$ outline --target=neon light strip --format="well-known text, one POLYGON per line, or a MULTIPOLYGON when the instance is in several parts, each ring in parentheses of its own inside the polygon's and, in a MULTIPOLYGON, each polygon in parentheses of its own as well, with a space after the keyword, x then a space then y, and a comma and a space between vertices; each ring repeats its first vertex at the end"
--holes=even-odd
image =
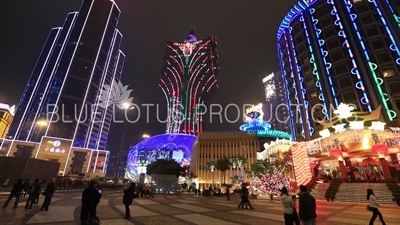
POLYGON ((283 33, 284 33, 285 29, 287 29, 289 28, 291 23, 300 13, 301 12, 305 10, 310 6, 314 4, 317 0, 299 0, 297 4, 293 6, 293 7, 287 14, 282 21, 278 29, 277 34, 277 39, 280 40, 283 33))
POLYGON ((391 11, 396 22, 399 27, 400 27, 400 16, 398 16, 393 8, 390 3, 389 0, 386 0, 387 5, 391 11))
POLYGON ((296 132, 294 124, 294 119, 293 112, 291 108, 291 99, 290 94, 288 81, 286 77, 287 76, 285 68, 285 64, 283 58, 283 53, 279 43, 279 40, 278 42, 278 46, 277 44, 279 56, 282 74, 282 75, 285 91, 287 93, 286 98, 289 114, 290 122, 290 126, 292 135, 294 139, 295 141, 296 139, 296 132))
MULTIPOLYGON (((37 89, 40 84, 40 82, 42 79, 43 73, 47 67, 49 59, 53 53, 55 44, 57 43, 59 37, 62 30, 62 28, 52 28, 50 32, 42 49, 33 71, 29 80, 30 83, 33 75, 33 74, 36 70, 36 68, 37 64, 43 53, 43 49, 44 49, 48 42, 50 37, 55 30, 56 34, 47 55, 41 70, 38 77, 34 88, 29 99, 17 129, 15 133, 14 138, 15 139, 19 138, 19 137, 21 130, 21 126, 25 125, 26 121, 27 111, 31 108, 32 100, 36 95, 37 89)), ((28 141, 29 133, 28 134, 26 140, 27 141, 28 141)), ((21 105, 17 106, 21 108, 21 105)))
MULTIPOLYGON (((72 62, 75 56, 77 48, 78 48, 82 35, 84 29, 88 18, 92 8, 94 1, 92 1, 90 7, 88 11, 83 25, 79 36, 75 46, 75 48, 73 53, 69 64, 67 68, 68 68, 65 74, 65 76, 62 84, 60 88, 60 90, 63 90, 63 88, 67 79, 68 74, 70 69, 71 69, 72 62)), ((50 119, 50 121, 53 121, 53 117, 56 111, 56 108, 55 108, 52 113, 50 119)), ((60 93, 57 98, 55 106, 56 104, 57 106, 60 98, 61 94, 62 93, 60 93)), ((47 126, 46 133, 45 131, 45 136, 47 136, 50 126, 47 126)))
MULTIPOLYGON (((78 118, 73 137, 75 142, 76 141, 76 135, 80 126, 81 119, 84 109, 87 105, 86 106, 87 98, 89 91, 91 88, 92 79, 94 75, 98 61, 99 56, 103 46, 104 37, 106 36, 106 32, 109 25, 110 20, 115 4, 113 4, 109 12, 108 18, 103 31, 102 38, 100 42, 98 50, 93 66, 89 80, 87 86, 83 101, 82 102, 82 106, 79 114, 79 118, 78 118)), ((105 69, 107 68, 103 68, 103 70, 105 69)))
POLYGON ((378 66, 374 63, 372 63, 367 50, 364 43, 355 20, 358 16, 356 14, 352 13, 351 8, 353 7, 352 3, 348 0, 344 0, 342 1, 346 4, 346 8, 350 16, 355 31, 357 35, 356 35, 363 50, 365 56, 366 62, 367 60, 372 75, 375 81, 378 91, 381 96, 382 102, 384 107, 386 111, 386 113, 390 121, 393 121, 396 116, 396 112, 391 109, 390 109, 388 104, 389 98, 388 94, 383 92, 381 85, 383 84, 383 79, 379 78, 375 72, 378 66))
MULTIPOLYGON (((322 112, 325 116, 326 120, 330 118, 327 110, 327 106, 325 100, 325 98, 321 83, 320 78, 319 72, 318 71, 318 67, 315 61, 316 58, 315 58, 313 50, 313 47, 310 40, 306 24, 304 20, 303 12, 299 20, 302 22, 308 45, 310 54, 311 56, 309 61, 313 66, 313 74, 316 78, 317 82, 316 81, 316 86, 319 90, 319 100, 323 102, 324 107, 322 110, 322 112)), ((337 101, 336 97, 335 100, 337 101)), ((320 41, 319 39, 318 42, 320 41)))
POLYGON ((381 21, 383 24, 392 43, 389 47, 392 51, 396 52, 398 57, 396 60, 396 62, 399 66, 400 64, 400 52, 399 47, 398 47, 390 29, 388 26, 386 21, 376 1, 377 0, 368 0, 368 1, 373 3, 375 7, 376 11, 377 11, 381 21))
MULTIPOLYGON (((333 99, 334 99, 335 107, 336 109, 339 105, 336 93, 331 74, 330 73, 330 69, 332 65, 331 63, 327 61, 327 57, 329 53, 323 47, 324 43, 325 45, 325 40, 320 37, 321 30, 317 27, 318 21, 319 23, 318 19, 315 19, 313 15, 313 14, 315 11, 316 10, 312 8, 309 10, 310 14, 316 36, 319 46, 321 54, 323 58, 323 60, 325 67, 326 74, 327 74, 333 99)), ((320 82, 319 85, 321 85, 320 82)))
POLYGON ((94 163, 93 172, 95 173, 96 172, 96 168, 99 155, 99 151, 97 151, 96 158, 94 163))
MULTIPOLYGON (((303 69, 299 66, 296 51, 296 47, 295 49, 292 33, 292 28, 293 27, 289 28, 289 34, 293 55, 294 61, 295 59, 296 70, 300 87, 303 100, 304 108, 306 115, 307 124, 309 128, 310 131, 310 135, 313 135, 314 131, 314 129, 311 125, 310 120, 308 109, 309 103, 310 102, 306 101, 306 92, 307 92, 303 85, 304 79, 301 75, 301 69, 303 69)), ((301 122, 304 122, 302 119, 301 122)))
MULTIPOLYGON (((119 50, 118 49, 118 53, 116 61, 114 63, 114 68, 113 68, 110 87, 113 87, 115 84, 116 75, 119 65, 121 57, 125 58, 125 55, 119 50)), ((115 46, 115 41, 117 38, 121 38, 122 40, 122 34, 118 31, 120 30, 116 30, 114 36, 116 37, 114 38, 113 51, 111 52, 111 56, 113 55, 114 49, 115 51, 117 47, 120 48, 118 47, 120 46, 115 46)), ((106 108, 103 116, 103 120, 101 124, 100 130, 100 134, 104 133, 103 132, 105 121, 107 117, 108 112, 108 108, 106 108)), ((105 102, 109 102, 111 97, 112 92, 111 88, 108 92, 107 97, 107 101, 105 102)), ((98 149, 100 144, 101 138, 103 137, 100 137, 96 145, 96 149, 98 149)), ((109 69, 109 65, 108 65, 105 76, 109 75, 108 74, 109 69)), ((114 112, 114 108, 112 111, 114 112)), ((112 57, 110 57, 111 60, 112 57)))
POLYGON ((330 15, 334 15, 336 17, 336 21, 334 21, 334 24, 340 28, 340 30, 337 36, 341 36, 344 40, 344 44, 343 42, 342 46, 345 45, 348 51, 349 56, 351 60, 353 68, 350 70, 351 74, 356 75, 359 81, 356 83, 355 87, 363 92, 363 96, 360 100, 361 104, 367 105, 368 111, 372 112, 372 108, 369 101, 368 96, 366 92, 365 87, 362 81, 362 79, 360 73, 358 69, 358 66, 355 60, 353 53, 343 26, 334 2, 332 1, 334 0, 328 0, 327 3, 332 5, 333 8, 330 15))
POLYGON ((297 102, 296 110, 299 112, 299 121, 301 124, 301 134, 305 139, 305 131, 304 126, 302 122, 303 121, 302 118, 300 106, 300 101, 298 97, 298 92, 296 86, 296 82, 294 76, 294 71, 291 55, 287 38, 286 32, 283 32, 285 43, 287 54, 288 59, 291 71, 291 76, 293 83, 293 88, 295 92, 295 98, 297 102))
MULTIPOLYGON (((108 73, 111 59, 113 55, 115 48, 115 43, 118 36, 118 30, 115 30, 111 41, 111 45, 109 49, 109 51, 107 55, 106 64, 103 71, 100 83, 99 91, 97 96, 102 96, 102 94, 107 90, 104 90, 104 86, 105 86, 107 81, 106 80, 108 73)), ((101 117, 105 117, 107 113, 106 113, 108 108, 103 109, 98 107, 100 103, 100 98, 96 97, 94 105, 95 105, 95 108, 91 114, 92 119, 94 117, 94 121, 92 120, 91 119, 90 124, 88 128, 89 133, 90 134, 86 136, 84 145, 86 148, 89 147, 90 143, 92 140, 91 136, 92 136, 94 124, 99 125, 97 124, 97 120, 96 118, 98 114, 96 113, 99 111, 104 111, 102 112, 101 117)), ((101 138, 102 133, 102 129, 103 123, 101 126, 100 124, 100 128, 98 131, 98 136, 96 141, 95 148, 98 149, 101 138)), ((112 90, 108 90, 109 93, 112 90)), ((114 80, 111 80, 111 84, 112 82, 114 80)), ((119 62, 114 62, 117 63, 119 62)), ((109 86, 112 87, 114 86, 109 86)), ((103 122, 104 124, 104 119, 103 122)))
MULTIPOLYGON (((41 97, 39 105, 35 114, 34 119, 32 123, 26 140, 30 140, 31 131, 34 131, 32 134, 33 135, 35 134, 35 128, 37 125, 37 121, 41 115, 40 111, 46 102, 43 102, 46 100, 49 93, 49 89, 53 81, 55 74, 54 74, 57 70, 59 66, 60 60, 63 55, 65 50, 65 46, 69 38, 71 31, 75 24, 78 13, 73 13, 69 13, 63 25, 63 29, 65 28, 66 24, 70 17, 68 17, 72 14, 73 16, 71 23, 70 22, 69 27, 59 51, 55 62, 54 63, 51 73, 49 76, 49 79, 45 88, 44 92, 44 96, 41 97)), ((45 67, 47 70, 47 62, 45 67)), ((50 126, 49 122, 46 126, 50 126)), ((60 35, 60 37, 62 33, 62 29, 60 35)))

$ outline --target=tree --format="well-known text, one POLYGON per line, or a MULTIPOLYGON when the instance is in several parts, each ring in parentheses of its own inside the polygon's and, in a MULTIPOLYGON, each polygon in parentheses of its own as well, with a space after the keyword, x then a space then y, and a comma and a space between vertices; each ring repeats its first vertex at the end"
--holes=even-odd
POLYGON ((292 186, 290 178, 286 177, 282 172, 276 169, 271 173, 266 173, 266 174, 254 179, 250 184, 250 185, 254 191, 255 190, 261 192, 265 194, 271 194, 276 195, 280 192, 283 187, 287 188, 289 192, 291 192, 292 186))
POLYGON ((184 168, 181 167, 179 163, 178 164, 175 160, 169 159, 159 159, 148 165, 147 166, 147 175, 156 174, 160 174, 175 175, 178 177, 184 172, 184 168))
POLYGON ((226 158, 218 159, 216 162, 216 169, 221 171, 223 175, 223 182, 225 185, 226 181, 226 171, 230 169, 231 163, 229 159, 225 157, 226 158))

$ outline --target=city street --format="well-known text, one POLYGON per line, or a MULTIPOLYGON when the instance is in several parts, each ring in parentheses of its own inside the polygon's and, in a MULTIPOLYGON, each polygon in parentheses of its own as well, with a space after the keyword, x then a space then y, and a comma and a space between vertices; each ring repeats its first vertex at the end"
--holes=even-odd
MULTIPOLYGON (((127 221, 122 219, 124 215, 124 207, 122 204, 122 194, 114 192, 104 193, 102 200, 97 208, 97 212, 102 224, 109 225, 190 225, 194 224, 199 225, 208 225, 212 224, 225 225, 236 225, 241 224, 252 225, 262 224, 275 225, 279 225, 283 224, 283 216, 280 202, 276 201, 272 202, 268 200, 251 200, 254 210, 238 210, 237 206, 239 199, 235 198, 228 202, 224 197, 212 198, 195 196, 184 194, 178 196, 172 195, 157 195, 153 200, 145 199, 136 199, 131 208, 133 218, 127 221)), ((49 224, 69 225, 78 224, 79 220, 80 205, 80 192, 61 192, 55 194, 51 205, 48 212, 42 212, 38 210, 40 206, 36 205, 33 210, 25 210, 23 201, 17 209, 12 209, 13 200, 8 207, 0 212, 1 225, 16 224, 49 224)), ((368 223, 371 213, 365 209, 365 205, 360 204, 329 202, 320 201, 318 204, 318 225, 363 225, 368 223)), ((400 220, 399 207, 393 206, 384 206, 380 208, 386 221, 387 225, 396 225, 400 220)), ((0 205, 4 204, 6 196, 0 196, 0 205)), ((375 224, 380 224, 377 220, 375 224)))

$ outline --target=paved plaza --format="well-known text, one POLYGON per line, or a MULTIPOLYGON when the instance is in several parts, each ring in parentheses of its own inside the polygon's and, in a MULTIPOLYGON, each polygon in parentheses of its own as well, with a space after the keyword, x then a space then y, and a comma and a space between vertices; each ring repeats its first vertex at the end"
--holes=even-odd
MULTIPOLYGON (((157 195, 153 200, 147 199, 136 199, 131 208, 132 219, 128 220, 123 220, 124 212, 124 207, 122 203, 122 194, 114 192, 115 193, 105 193, 100 203, 97 208, 98 215, 103 225, 201 225, 208 225, 212 224, 225 225, 237 225, 241 224, 250 225, 266 224, 271 225, 283 225, 283 218, 281 204, 279 201, 272 202, 268 200, 252 200, 253 210, 241 210, 237 209, 238 199, 232 199, 228 201, 223 197, 212 198, 188 195, 183 194, 178 196, 172 195, 157 195)), ((64 192, 62 193, 56 193, 48 212, 39 211, 40 206, 36 205, 33 210, 24 210, 24 202, 20 202, 18 209, 12 209, 13 200, 8 207, 0 212, 0 224, 5 225, 11 224, 54 225, 70 225, 79 224, 80 200, 80 192, 64 192)), ((329 202, 319 201, 317 207, 318 221, 317 225, 362 225, 367 224, 371 214, 366 208, 365 204, 358 204, 329 202)), ((381 210, 388 225, 398 225, 400 220, 400 207, 394 206, 383 206, 381 210)), ((0 196, 0 205, 4 203, 6 196, 0 196)), ((380 224, 377 219, 376 224, 380 224)))

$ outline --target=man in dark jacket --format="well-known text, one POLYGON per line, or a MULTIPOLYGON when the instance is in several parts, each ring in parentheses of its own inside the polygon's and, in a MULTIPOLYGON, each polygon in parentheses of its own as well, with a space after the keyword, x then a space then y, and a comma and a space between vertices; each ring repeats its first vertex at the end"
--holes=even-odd
POLYGON ((299 201, 299 217, 301 221, 302 221, 304 225, 316 225, 316 216, 317 218, 316 211, 316 202, 315 198, 310 195, 307 190, 307 187, 303 185, 300 186, 299 201))
POLYGON ((29 196, 25 206, 25 209, 32 209, 32 205, 36 200, 40 194, 41 190, 41 184, 39 179, 36 179, 34 182, 29 188, 28 192, 29 196))
POLYGON ((55 191, 55 178, 51 178, 49 182, 46 187, 46 188, 44 192, 45 198, 42 205, 41 210, 42 211, 49 211, 49 209, 48 209, 51 202, 51 200, 55 191))
POLYGON ((130 209, 129 207, 132 203, 135 196, 136 188, 136 184, 133 182, 132 182, 129 188, 128 188, 124 190, 123 203, 125 206, 125 215, 124 219, 128 219, 131 218, 130 209))
POLYGON ((23 179, 18 179, 17 183, 15 183, 10 193, 8 198, 5 203, 4 202, 3 208, 6 208, 11 200, 15 197, 15 200, 13 208, 18 208, 18 205, 21 194, 24 189, 23 179))
POLYGON ((82 195, 81 204, 82 202, 80 218, 82 224, 86 223, 85 222, 89 217, 94 218, 98 220, 96 216, 96 210, 97 204, 99 204, 102 194, 102 190, 97 188, 99 187, 98 186, 97 181, 91 181, 88 187, 83 191, 82 195))

